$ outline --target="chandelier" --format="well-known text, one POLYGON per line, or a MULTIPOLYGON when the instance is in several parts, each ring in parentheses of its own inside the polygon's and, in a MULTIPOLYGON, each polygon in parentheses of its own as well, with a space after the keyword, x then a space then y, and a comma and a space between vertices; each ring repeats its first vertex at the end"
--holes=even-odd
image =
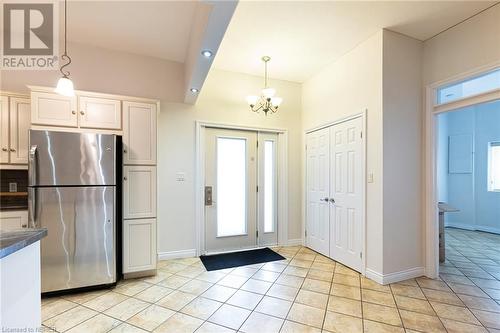
POLYGON ((264 56, 261 58, 264 63, 265 69, 265 74, 264 76, 265 80, 264 89, 262 89, 261 96, 247 96, 246 99, 252 111, 257 113, 262 110, 267 117, 268 112, 275 113, 278 111, 278 108, 281 103, 283 99, 275 96, 276 90, 272 88, 268 87, 267 64, 271 59, 269 56, 264 56))

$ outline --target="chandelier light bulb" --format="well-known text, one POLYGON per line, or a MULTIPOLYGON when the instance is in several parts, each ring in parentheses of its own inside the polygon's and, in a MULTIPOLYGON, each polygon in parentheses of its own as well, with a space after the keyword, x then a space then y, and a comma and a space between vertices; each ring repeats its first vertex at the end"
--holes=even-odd
POLYGON ((247 103, 252 106, 257 104, 257 102, 259 98, 258 96, 247 96, 246 99, 247 103))
POLYGON ((273 97, 272 99, 271 97, 271 102, 273 106, 278 107, 279 107, 283 100, 281 97, 273 97))

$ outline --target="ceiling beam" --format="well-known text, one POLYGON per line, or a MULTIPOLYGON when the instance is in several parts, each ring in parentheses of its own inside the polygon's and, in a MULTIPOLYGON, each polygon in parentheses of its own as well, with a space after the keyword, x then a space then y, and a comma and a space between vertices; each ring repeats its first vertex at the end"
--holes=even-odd
POLYGON ((190 36, 190 41, 185 66, 185 95, 184 102, 190 104, 195 104, 223 38, 237 5, 238 1, 226 1, 206 0, 200 2, 196 9, 190 36), (213 55, 207 58, 201 54, 206 50, 210 51, 213 55), (190 89, 195 89, 198 91, 194 92, 190 89))

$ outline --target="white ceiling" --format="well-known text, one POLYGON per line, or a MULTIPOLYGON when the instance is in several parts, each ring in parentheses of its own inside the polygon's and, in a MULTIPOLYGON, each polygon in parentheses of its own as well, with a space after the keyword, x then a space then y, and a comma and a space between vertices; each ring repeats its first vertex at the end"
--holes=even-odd
POLYGON ((215 68, 258 75, 262 75, 263 71, 261 56, 268 55, 272 57, 269 67, 270 77, 299 82, 303 82, 329 63, 335 60, 374 34, 383 27, 421 40, 425 40, 494 4, 494 1, 471 1, 467 2, 453 1, 389 1, 385 2, 371 1, 334 1, 290 1, 244 1, 239 3, 216 57, 214 64, 215 68))
POLYGON ((115 50, 144 55, 180 62, 185 62, 189 44, 191 27, 193 22, 197 1, 69 1, 68 6, 68 40, 80 43, 115 50))

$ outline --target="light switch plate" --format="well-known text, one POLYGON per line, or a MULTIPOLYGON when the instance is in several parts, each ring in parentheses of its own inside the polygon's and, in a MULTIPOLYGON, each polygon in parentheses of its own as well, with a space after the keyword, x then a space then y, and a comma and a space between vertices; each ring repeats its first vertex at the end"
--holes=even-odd
POLYGON ((374 176, 372 172, 370 172, 369 174, 368 172, 367 181, 369 183, 373 183, 374 181, 374 176))
POLYGON ((176 175, 176 181, 182 182, 185 181, 185 173, 183 172, 177 172, 176 175))

